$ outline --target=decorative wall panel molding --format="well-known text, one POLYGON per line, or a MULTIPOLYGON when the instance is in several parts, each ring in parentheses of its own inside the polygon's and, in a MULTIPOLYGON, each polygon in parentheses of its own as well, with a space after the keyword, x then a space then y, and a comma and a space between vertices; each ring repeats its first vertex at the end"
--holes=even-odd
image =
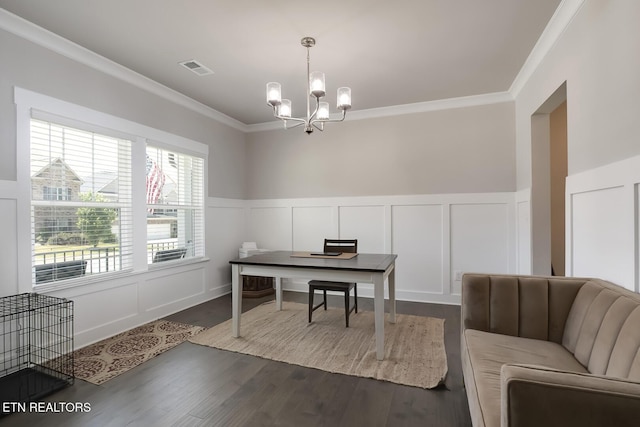
POLYGON ((599 277, 621 285, 639 293, 639 270, 640 264, 639 241, 638 187, 640 183, 640 155, 567 177, 566 186, 566 274, 574 276, 599 277))

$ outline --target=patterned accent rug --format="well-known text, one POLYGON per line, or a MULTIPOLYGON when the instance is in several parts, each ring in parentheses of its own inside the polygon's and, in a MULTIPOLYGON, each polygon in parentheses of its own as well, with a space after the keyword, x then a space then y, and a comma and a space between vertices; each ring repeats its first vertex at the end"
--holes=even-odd
POLYGON ((443 383, 448 369, 444 340, 444 319, 420 316, 397 314, 395 325, 385 320, 385 359, 381 361, 376 360, 374 317, 372 311, 361 311, 351 314, 349 328, 345 327, 344 310, 332 308, 326 311, 319 309, 313 315, 313 323, 308 323, 308 305, 284 301, 282 311, 276 311, 274 302, 267 302, 241 315, 241 338, 232 337, 231 319, 206 330, 188 340, 193 343, 336 373, 376 379, 423 388, 433 388, 443 383))
POLYGON ((103 383, 176 346, 204 329, 205 328, 163 320, 157 320, 74 351, 74 369, 75 377, 98 385, 103 383))

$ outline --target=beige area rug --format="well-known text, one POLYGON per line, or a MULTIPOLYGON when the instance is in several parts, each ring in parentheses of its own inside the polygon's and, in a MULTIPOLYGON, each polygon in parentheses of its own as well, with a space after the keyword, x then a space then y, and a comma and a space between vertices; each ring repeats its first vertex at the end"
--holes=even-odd
POLYGON ((374 313, 367 310, 351 314, 349 329, 344 325, 344 310, 338 309, 320 310, 314 311, 312 324, 308 323, 308 305, 284 301, 282 311, 276 311, 274 302, 267 302, 243 314, 241 320, 242 338, 232 337, 230 320, 208 329, 189 339, 193 343, 337 373, 371 378, 424 388, 434 388, 443 382, 448 369, 444 343, 444 319, 397 314, 396 323, 392 324, 385 320, 385 359, 379 362, 375 356, 374 313))
POLYGON ((87 346, 74 352, 74 369, 75 377, 99 385, 178 345, 205 328, 163 320, 157 320, 87 346))

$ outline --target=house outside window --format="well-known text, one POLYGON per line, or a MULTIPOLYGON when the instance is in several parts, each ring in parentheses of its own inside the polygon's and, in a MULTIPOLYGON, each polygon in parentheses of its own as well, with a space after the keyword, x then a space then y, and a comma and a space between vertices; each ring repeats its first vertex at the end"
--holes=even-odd
POLYGON ((37 285, 55 281, 130 269, 132 265, 132 241, 131 141, 32 118, 31 123, 30 155, 31 175, 32 252, 33 282, 37 285))

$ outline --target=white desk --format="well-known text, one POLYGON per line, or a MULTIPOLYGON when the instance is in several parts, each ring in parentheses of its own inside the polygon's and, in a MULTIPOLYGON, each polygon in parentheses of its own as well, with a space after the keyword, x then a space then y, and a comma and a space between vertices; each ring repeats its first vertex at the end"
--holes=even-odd
POLYGON ((337 259, 292 257, 290 251, 275 251, 230 261, 232 268, 232 335, 237 338, 241 335, 242 275, 275 277, 277 310, 282 310, 282 278, 327 280, 334 281, 365 283, 370 283, 374 285, 374 309, 376 344, 376 356, 378 360, 384 360, 384 283, 388 280, 389 294, 389 322, 395 323, 396 310, 395 297, 395 261, 398 255, 388 254, 361 254, 349 260, 337 259))

